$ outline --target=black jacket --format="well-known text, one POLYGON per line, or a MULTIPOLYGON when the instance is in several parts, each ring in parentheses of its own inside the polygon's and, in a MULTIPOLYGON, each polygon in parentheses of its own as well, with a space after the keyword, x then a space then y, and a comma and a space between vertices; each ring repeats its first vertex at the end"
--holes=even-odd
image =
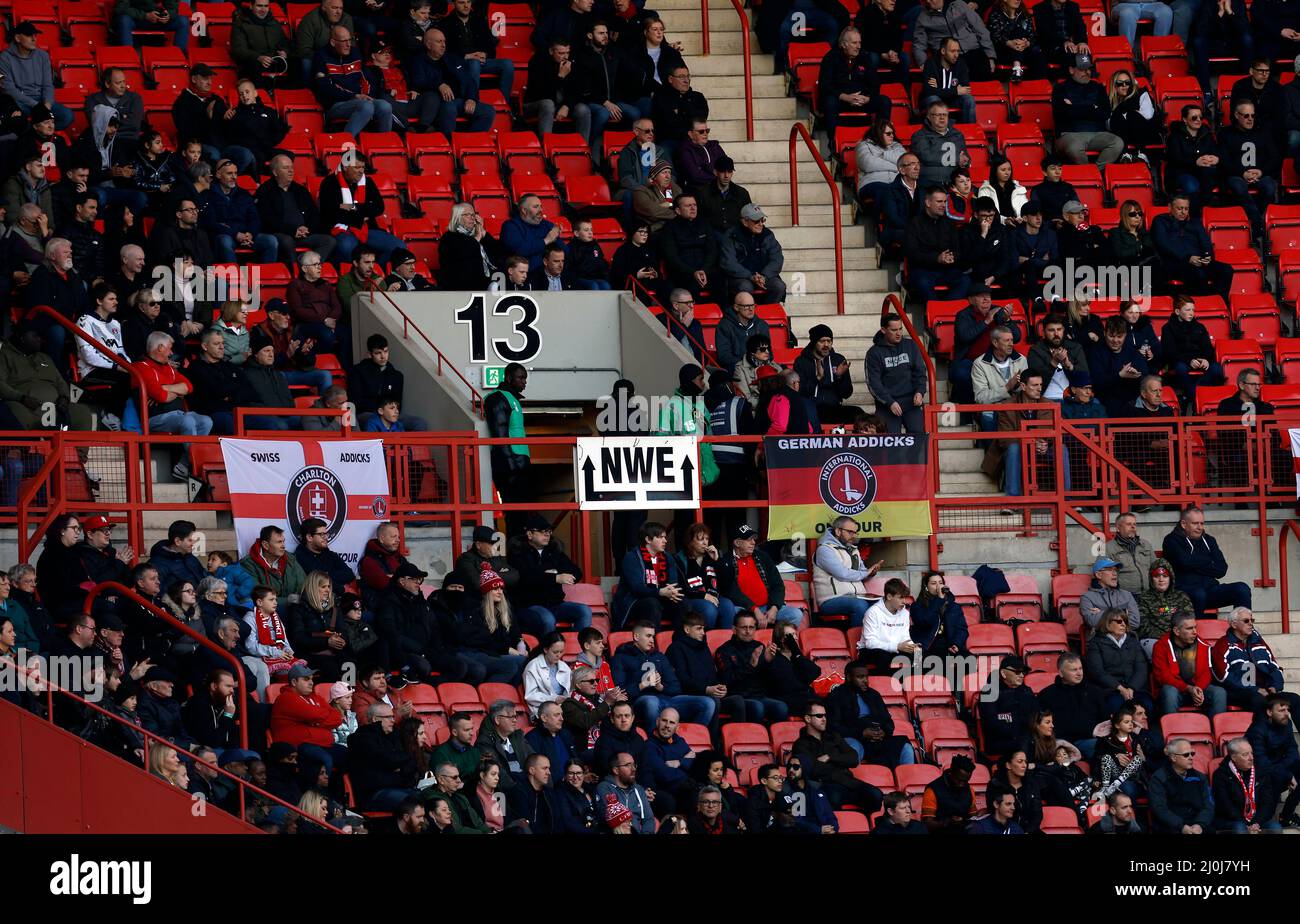
POLYGON ((182 718, 181 705, 173 696, 163 700, 147 690, 142 690, 138 699, 137 712, 142 728, 187 749, 195 742, 186 731, 182 718))
POLYGON ((276 111, 259 101, 251 105, 241 104, 235 107, 235 114, 227 124, 227 129, 233 137, 238 138, 240 144, 253 152, 259 164, 267 161, 288 132, 288 126, 276 111))
POLYGON ((662 251, 670 277, 675 279, 689 277, 698 270, 704 270, 711 275, 717 271, 719 255, 718 240, 702 216, 692 221, 680 218, 668 223, 659 236, 659 245, 662 251))
POLYGON ((684 138, 693 118, 707 119, 709 114, 709 103, 699 91, 692 89, 683 94, 669 86, 663 86, 656 90, 652 98, 652 119, 656 128, 656 139, 658 143, 668 142, 681 142, 684 138))
POLYGON ((1255 768, 1254 813, 1248 817, 1245 810, 1246 792, 1243 782, 1246 778, 1243 773, 1241 780, 1234 774, 1230 759, 1226 757, 1213 774, 1211 791, 1214 809, 1214 828, 1220 831, 1231 831, 1236 823, 1261 824, 1273 819, 1279 795, 1270 776, 1255 768))
POLYGON ((554 833, 573 834, 595 834, 600 832, 602 819, 598 817, 599 808, 591 795, 584 790, 578 790, 564 782, 554 789, 551 796, 554 824, 554 833))
POLYGON ((1014 689, 1002 688, 996 700, 979 702, 979 713, 984 736, 985 752, 990 755, 1004 756, 1020 742, 1026 732, 1030 714, 1039 709, 1038 699, 1029 687, 1023 685, 1014 689))
POLYGON ((309 551, 305 542, 299 544, 294 553, 305 574, 309 574, 315 570, 323 571, 329 576, 334 586, 333 590, 336 597, 342 593, 346 585, 356 580, 357 576, 338 553, 328 548, 319 553, 309 551))
POLYGON ((103 277, 105 268, 102 236, 93 225, 74 220, 58 231, 72 244, 72 253, 75 269, 85 279, 91 281, 103 277))
POLYGON ((583 570, 565 554, 562 543, 554 537, 542 550, 532 549, 524 536, 516 536, 509 541, 507 551, 509 562, 518 570, 520 577, 514 589, 513 603, 517 608, 532 605, 555 606, 565 601, 563 586, 556 581, 557 574, 546 573, 553 570, 560 574, 571 574, 579 583, 584 577, 583 570))
POLYGON ((958 268, 963 258, 958 224, 946 217, 933 218, 921 211, 907 223, 904 241, 904 252, 909 263, 914 268, 924 268, 928 269, 945 268, 938 260, 939 254, 946 250, 951 250, 957 261, 946 266, 954 269, 958 268))
POLYGON ((1062 49, 1064 42, 1069 41, 1076 43, 1087 42, 1087 32, 1079 5, 1073 0, 1065 0, 1064 7, 1065 30, 1064 34, 1059 30, 1051 2, 1043 2, 1034 8, 1033 12, 1039 47, 1046 49, 1062 49))
POLYGON ((185 372, 194 389, 188 399, 189 408, 198 413, 206 414, 219 413, 233 413, 235 408, 250 398, 243 370, 239 367, 223 359, 214 363, 199 359, 186 367, 185 372))
POLYGON ((448 231, 441 236, 438 245, 439 260, 438 279, 438 288, 443 291, 485 291, 492 279, 483 266, 483 252, 495 268, 502 262, 501 245, 489 234, 485 234, 481 241, 477 241, 470 235, 448 231))
POLYGON ((592 105, 600 105, 607 100, 635 100, 643 95, 644 75, 639 66, 626 60, 617 50, 608 49, 602 54, 593 49, 588 42, 584 48, 572 48, 575 62, 571 72, 571 85, 577 88, 580 101, 592 105))
POLYGON ((870 65, 866 53, 861 51, 857 57, 848 59, 838 47, 832 47, 822 60, 819 67, 818 92, 824 97, 856 92, 871 97, 879 93, 879 83, 875 70, 870 65))
POLYGON ((718 673, 713 656, 706 641, 694 639, 679 629, 674 632, 672 640, 665 653, 677 676, 683 694, 697 696, 706 695, 705 689, 719 682, 718 673))
POLYGON ((163 264, 170 268, 175 252, 186 250, 192 254, 195 266, 205 268, 215 262, 215 255, 208 232, 197 226, 188 230, 183 229, 172 222, 164 226, 156 226, 150 241, 150 259, 153 264, 163 264))
POLYGON ((861 692, 849 682, 838 685, 826 698, 826 707, 828 715, 828 729, 845 738, 861 739, 865 730, 869 727, 878 725, 887 738, 894 734, 894 721, 881 695, 873 687, 861 692), (859 698, 865 705, 868 712, 860 715, 859 698))
POLYGON ((559 833, 558 813, 554 805, 552 797, 553 789, 546 787, 539 791, 534 789, 532 785, 526 783, 509 788, 507 799, 508 810, 507 817, 509 821, 523 820, 528 822, 530 831, 535 834, 548 834, 559 833))
POLYGON ((1188 363, 1195 358, 1204 358, 1212 362, 1216 360, 1216 352, 1208 331, 1200 321, 1194 319, 1190 322, 1184 322, 1175 315, 1167 320, 1161 334, 1160 353, 1167 364, 1188 363))
POLYGON ((1219 137, 1220 175, 1225 179, 1242 176, 1247 169, 1258 168, 1265 176, 1277 177, 1281 168, 1281 157, 1271 134, 1260 127, 1243 131, 1234 126, 1223 130, 1219 137), (1252 157, 1250 165, 1245 162, 1252 157))
POLYGON ((581 98, 579 89, 575 81, 575 72, 572 67, 568 76, 564 78, 559 77, 559 66, 550 55, 546 49, 534 53, 528 64, 528 81, 524 96, 524 103, 535 102, 548 99, 556 102, 557 106, 576 104, 581 98))
POLYGON ((404 376, 391 362, 381 369, 372 359, 367 358, 357 362, 350 372, 348 383, 350 396, 354 402, 358 413, 372 413, 377 411, 380 400, 392 398, 402 401, 404 386, 404 376))
POLYGON ((297 225, 290 227, 285 218, 287 199, 303 216, 302 224, 314 233, 320 229, 320 212, 308 189, 300 183, 294 182, 284 191, 274 179, 263 183, 256 192, 256 200, 262 231, 271 234, 285 234, 293 237, 297 229, 297 225))
POLYGON ((1168 764, 1159 768, 1148 780, 1148 796, 1153 822, 1153 832, 1181 834, 1183 825, 1199 824, 1207 834, 1214 815, 1209 784, 1204 775, 1193 768, 1181 777, 1168 764))
POLYGON ((1051 685, 1038 694, 1038 701, 1040 706, 1051 711, 1055 722, 1054 729, 1057 737, 1074 743, 1093 738, 1096 725, 1106 717, 1105 703, 1095 687, 1086 682, 1067 686, 1058 676, 1051 685))
POLYGON ((856 751, 850 746, 842 735, 828 729, 819 739, 811 736, 806 727, 793 744, 791 756, 800 758, 807 778, 819 784, 831 782, 853 789, 859 781, 850 772, 859 762, 856 751), (829 757, 826 761, 819 760, 823 756, 829 757))
POLYGON ((225 143, 225 127, 227 123, 223 116, 228 107, 219 94, 214 93, 204 99, 187 87, 177 97, 171 110, 177 137, 181 139, 197 138, 202 144, 220 147, 225 143), (214 103, 210 117, 206 108, 210 102, 214 103))
POLYGON ((38 305, 48 305, 65 318, 74 322, 84 314, 90 313, 92 306, 84 277, 75 269, 65 274, 52 270, 47 264, 42 264, 31 275, 24 298, 25 307, 29 308, 38 305))
POLYGON ((212 706, 205 688, 197 691, 181 709, 181 717, 185 730, 200 744, 220 750, 239 748, 239 731, 235 717, 224 715, 224 705, 212 706))
POLYGON ((373 722, 362 726, 348 738, 348 772, 359 806, 365 807, 373 795, 380 790, 390 788, 413 789, 418 781, 418 770, 414 757, 406 751, 397 732, 385 734, 381 723, 373 722))
POLYGON ((411 654, 420 655, 445 647, 439 615, 428 601, 419 594, 410 594, 395 583, 380 598, 376 607, 375 622, 379 635, 385 640, 393 657, 411 654))

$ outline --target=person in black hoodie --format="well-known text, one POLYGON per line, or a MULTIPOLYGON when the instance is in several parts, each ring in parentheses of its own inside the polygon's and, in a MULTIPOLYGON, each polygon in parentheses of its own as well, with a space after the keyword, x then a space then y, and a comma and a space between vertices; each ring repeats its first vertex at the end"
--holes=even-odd
POLYGON ((688 611, 683 618, 682 627, 675 631, 665 654, 677 675, 683 693, 687 695, 712 697, 717 705, 712 731, 716 732, 720 714, 724 710, 734 721, 747 722, 744 696, 733 693, 720 679, 713 655, 706 641, 705 618, 699 612, 688 611))
POLYGON ((1217 361, 1214 345, 1205 326, 1195 319, 1196 306, 1193 298, 1185 293, 1174 296, 1174 313, 1166 322, 1161 334, 1160 353, 1174 380, 1174 386, 1187 409, 1195 408, 1195 390, 1200 384, 1217 385, 1225 383, 1225 375, 1222 367, 1217 361))
POLYGON ((824 423, 851 423, 860 412, 860 408, 844 403, 854 394, 849 364, 844 356, 834 351, 834 332, 828 325, 818 324, 810 327, 808 341, 793 365, 800 378, 800 393, 815 403, 818 417, 824 423))
POLYGON ((1204 117, 1205 108, 1199 103, 1188 103, 1181 108, 1181 121, 1170 126, 1166 146, 1165 184, 1167 190, 1181 192, 1191 197, 1194 213, 1199 215, 1204 199, 1211 194, 1217 182, 1217 168, 1219 161, 1218 145, 1212 129, 1204 117))
POLYGON ((507 546, 507 559, 519 573, 519 579, 513 590, 512 599, 521 628, 538 637, 554 632, 557 621, 569 622, 577 632, 591 626, 592 610, 584 604, 566 601, 564 587, 581 582, 584 576, 582 569, 565 554, 562 543, 553 537, 553 526, 547 518, 536 512, 527 516, 524 535, 512 537, 507 546))
POLYGON ((415 758, 405 747, 395 729, 394 707, 378 701, 369 708, 368 721, 348 738, 348 772, 359 807, 373 811, 391 811, 405 798, 415 795, 418 772, 415 758))
POLYGON ((611 290, 610 268, 599 243, 595 241, 592 222, 588 219, 580 218, 574 222, 573 239, 567 243, 566 268, 573 279, 575 288, 583 290, 611 290))
POLYGON ((391 577, 388 588, 380 598, 375 610, 375 624, 391 655, 405 675, 427 681, 436 672, 442 682, 482 683, 487 673, 481 666, 467 658, 450 650, 444 640, 444 630, 450 617, 440 599, 429 600, 421 593, 421 585, 428 573, 407 562, 398 566, 391 577))
POLYGON ((870 684, 869 664, 860 661, 849 664, 847 671, 848 680, 834 689, 826 699, 829 730, 841 736, 858 754, 861 761, 892 767, 915 762, 915 753, 907 738, 894 734, 895 724, 881 696, 870 684))
POLYGON ((1108 716, 1105 701, 1095 686, 1084 682, 1084 670, 1081 656, 1072 652, 1065 652, 1057 660, 1058 675, 1051 685, 1037 695, 1040 708, 1051 712, 1054 722, 1054 734, 1076 746, 1085 759, 1091 759, 1096 743, 1094 732, 1095 727, 1108 716))

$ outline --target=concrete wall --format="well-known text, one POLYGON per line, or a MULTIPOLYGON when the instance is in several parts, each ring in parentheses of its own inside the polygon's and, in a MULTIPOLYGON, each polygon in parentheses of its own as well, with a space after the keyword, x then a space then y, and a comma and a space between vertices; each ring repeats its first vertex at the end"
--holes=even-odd
POLYGON ((693 355, 675 339, 670 340, 664 336, 665 331, 661 322, 647 311, 637 310, 632 296, 624 294, 621 298, 622 306, 620 313, 620 344, 623 357, 623 376, 635 383, 638 394, 647 395, 658 394, 671 395, 678 386, 678 371, 683 364, 695 362, 693 355))

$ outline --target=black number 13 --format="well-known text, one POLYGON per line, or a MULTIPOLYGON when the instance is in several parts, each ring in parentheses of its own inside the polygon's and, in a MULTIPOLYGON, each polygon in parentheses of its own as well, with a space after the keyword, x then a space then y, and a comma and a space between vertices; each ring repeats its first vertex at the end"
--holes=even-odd
MULTIPOLYGON (((496 302, 492 310, 494 316, 507 316, 514 309, 520 309, 520 316, 513 321, 511 336, 494 339, 492 345, 497 355, 508 362, 526 363, 536 358, 539 353, 542 342, 541 333, 535 326, 539 313, 537 303, 527 296, 515 294, 503 297, 496 302), (517 347, 511 344, 517 336, 523 337, 522 343, 517 347)), ((470 302, 455 314, 456 323, 470 325, 471 341, 471 363, 487 363, 487 346, 485 300, 483 295, 475 295, 470 302)))

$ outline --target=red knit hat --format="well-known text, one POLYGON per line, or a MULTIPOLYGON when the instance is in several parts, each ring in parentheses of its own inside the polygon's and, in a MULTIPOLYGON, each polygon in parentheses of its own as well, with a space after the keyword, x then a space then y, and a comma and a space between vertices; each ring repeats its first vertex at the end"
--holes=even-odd
POLYGON ((604 813, 606 824, 613 829, 633 820, 634 816, 628 807, 618 801, 615 793, 607 793, 604 813))
POLYGON ((504 581, 498 573, 492 569, 491 565, 487 562, 483 562, 479 585, 480 593, 486 594, 495 589, 504 589, 505 585, 504 581))

